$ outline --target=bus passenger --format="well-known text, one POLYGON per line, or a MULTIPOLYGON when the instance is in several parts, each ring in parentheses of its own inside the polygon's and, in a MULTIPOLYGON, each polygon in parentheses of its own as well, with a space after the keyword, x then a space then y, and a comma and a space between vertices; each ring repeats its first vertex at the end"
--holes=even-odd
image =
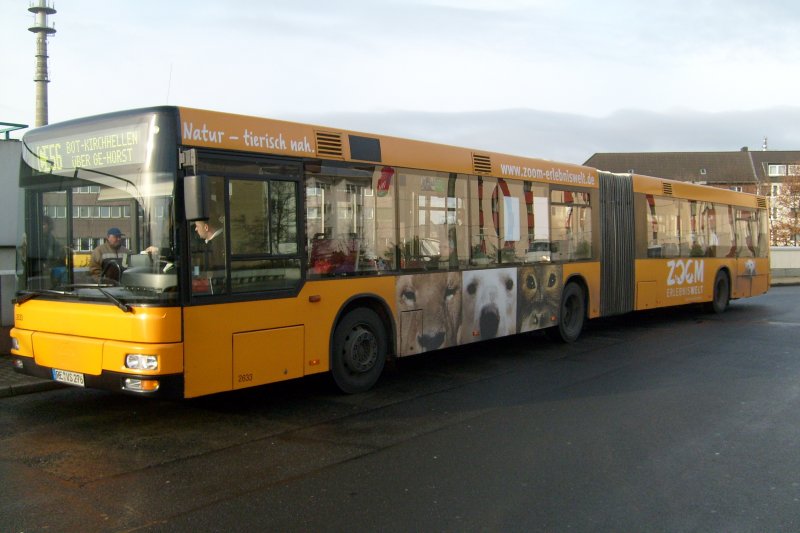
POLYGON ((217 291, 214 287, 224 283, 225 273, 225 245, 224 228, 222 224, 217 225, 212 216, 209 220, 199 220, 194 223, 194 228, 200 240, 199 245, 192 254, 193 268, 195 279, 193 283, 193 292, 198 293, 216 293, 217 291))
POLYGON ((43 216, 42 221, 42 230, 37 242, 33 240, 28 250, 29 276, 40 276, 49 275, 53 277, 54 273, 52 269, 60 268, 63 272, 66 257, 65 248, 52 234, 53 226, 53 220, 48 216, 43 216))
POLYGON ((214 268, 224 267, 224 238, 219 238, 223 231, 223 227, 216 227, 213 222, 209 221, 199 221, 195 222, 195 229, 198 235, 204 242, 205 246, 203 249, 207 256, 206 261, 206 270, 210 270, 214 268))

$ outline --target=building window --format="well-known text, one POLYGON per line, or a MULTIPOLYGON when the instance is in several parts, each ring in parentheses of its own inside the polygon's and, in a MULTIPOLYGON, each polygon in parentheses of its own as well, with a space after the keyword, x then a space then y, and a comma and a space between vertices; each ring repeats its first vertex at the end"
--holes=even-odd
POLYGON ((707 172, 705 168, 701 168, 700 170, 700 174, 702 175, 706 175, 707 172))
POLYGON ((730 190, 738 192, 743 192, 743 190, 742 186, 732 186, 731 185, 730 190))
POLYGON ((52 206, 50 207, 51 215, 54 218, 66 218, 66 206, 52 206))
POLYGON ((787 165, 769 164, 768 167, 768 176, 785 176, 787 172, 787 165))

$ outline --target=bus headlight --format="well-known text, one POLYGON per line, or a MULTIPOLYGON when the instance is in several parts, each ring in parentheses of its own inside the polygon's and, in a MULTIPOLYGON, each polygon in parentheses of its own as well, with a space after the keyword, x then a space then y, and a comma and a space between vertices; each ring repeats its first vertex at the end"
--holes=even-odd
POLYGON ((126 368, 136 370, 158 370, 158 357, 155 355, 133 354, 126 354, 125 364, 126 368))
POLYGON ((15 337, 11 337, 11 349, 14 350, 19 350, 20 346, 19 339, 15 337))

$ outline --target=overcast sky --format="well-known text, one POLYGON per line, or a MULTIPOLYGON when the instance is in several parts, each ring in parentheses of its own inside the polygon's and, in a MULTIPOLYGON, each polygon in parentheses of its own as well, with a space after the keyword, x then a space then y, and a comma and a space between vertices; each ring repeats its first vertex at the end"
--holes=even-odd
MULTIPOLYGON (((769 149, 800 149, 800 103, 800 8, 795 1, 695 0, 691 1, 591 0, 240 0, 236 2, 199 0, 58 0, 52 21, 58 32, 48 40, 50 60, 50 122, 110 111, 165 103, 310 122, 579 163, 598 151, 688 151, 760 149, 763 136, 769 136, 769 149)), ((0 34, 4 40, 0 66, 0 121, 34 124, 34 35, 27 30, 33 21, 28 0, 0 0, 0 34)))

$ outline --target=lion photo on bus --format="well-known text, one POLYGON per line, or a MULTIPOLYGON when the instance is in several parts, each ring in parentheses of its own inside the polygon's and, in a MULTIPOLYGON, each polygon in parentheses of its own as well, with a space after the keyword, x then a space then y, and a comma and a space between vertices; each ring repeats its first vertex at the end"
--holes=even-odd
POLYGON ((396 300, 400 317, 400 353, 404 355, 414 354, 457 345, 461 323, 462 304, 461 274, 457 272, 407 275, 398 277, 396 285, 396 300))

